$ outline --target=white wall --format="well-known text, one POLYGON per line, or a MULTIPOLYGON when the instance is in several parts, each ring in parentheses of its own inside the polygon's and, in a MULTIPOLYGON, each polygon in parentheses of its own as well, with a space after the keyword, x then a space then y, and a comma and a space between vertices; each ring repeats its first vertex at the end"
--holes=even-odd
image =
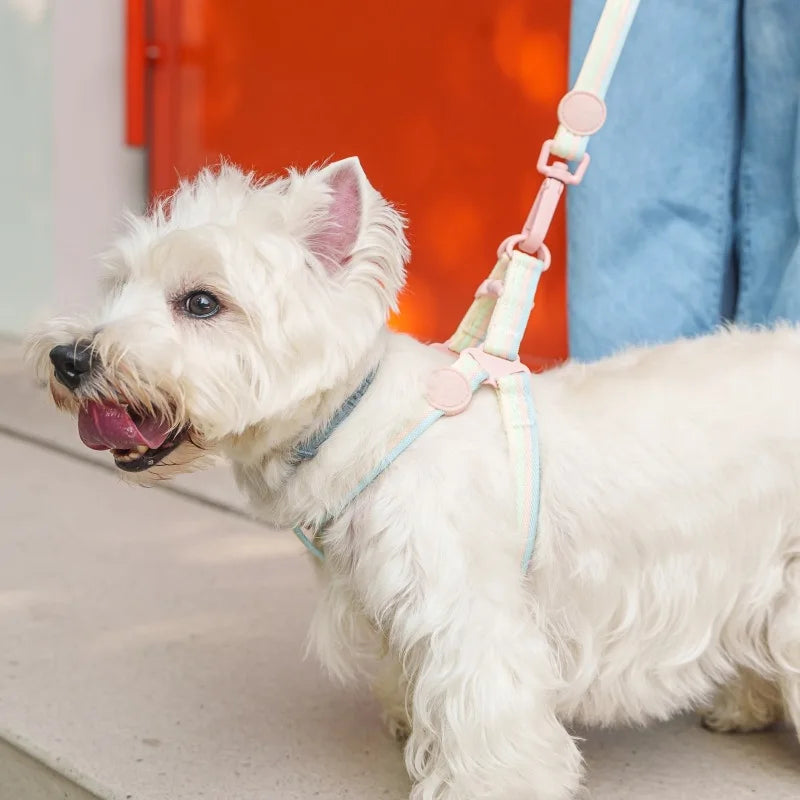
POLYGON ((18 331, 25 325, 32 309, 50 300, 53 290, 52 123, 52 65, 51 20, 45 9, 39 14, 24 6, 21 0, 0 0, 0 279, 0 331, 18 331))
POLYGON ((23 333, 33 319, 47 313, 81 307, 92 300, 98 265, 94 257, 106 247, 117 227, 124 206, 140 211, 145 201, 145 153, 124 145, 124 0, 0 0, 0 254, 0 273, 4 285, 0 290, 0 332, 23 333))
POLYGON ((60 308, 85 305, 94 294, 95 279, 99 268, 94 257, 108 246, 124 206, 140 212, 145 202, 146 166, 143 151, 124 146, 125 99, 124 92, 124 0, 55 0, 53 9, 54 165, 53 179, 55 300, 60 308))

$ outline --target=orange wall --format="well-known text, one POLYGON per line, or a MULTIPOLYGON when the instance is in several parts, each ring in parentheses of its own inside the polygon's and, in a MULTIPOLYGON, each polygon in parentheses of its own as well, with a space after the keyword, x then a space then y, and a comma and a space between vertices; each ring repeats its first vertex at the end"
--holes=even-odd
MULTIPOLYGON (((256 3, 251 0, 163 0, 154 6, 154 34, 161 53, 151 73, 151 179, 154 193, 170 190, 177 174, 190 174, 223 155, 244 166, 271 174, 291 164, 303 166, 328 158, 358 154, 373 185, 408 214, 413 255, 408 286, 396 326, 429 339, 444 339, 457 324, 480 280, 491 267, 499 240, 520 228, 541 180, 534 168, 541 141, 554 134, 556 105, 566 85, 568 3, 563 0, 464 0, 459 3, 430 0, 404 0, 398 3, 334 0, 256 3)), ((536 310, 522 349, 530 356, 554 360, 566 354, 563 208, 547 240, 555 258, 539 289, 536 310)))

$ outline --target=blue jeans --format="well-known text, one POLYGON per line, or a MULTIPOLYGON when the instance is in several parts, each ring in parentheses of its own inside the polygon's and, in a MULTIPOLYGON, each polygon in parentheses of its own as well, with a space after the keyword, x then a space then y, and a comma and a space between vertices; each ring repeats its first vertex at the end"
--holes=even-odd
MULTIPOLYGON (((571 355, 582 360, 596 359, 630 344, 653 343, 709 332, 726 319, 748 324, 800 319, 800 128, 797 109, 800 92, 800 0, 642 0, 607 95, 608 122, 588 143, 592 161, 583 184, 568 191, 568 312, 571 355)), ((603 5, 603 0, 573 0, 571 70, 576 75, 603 5)))

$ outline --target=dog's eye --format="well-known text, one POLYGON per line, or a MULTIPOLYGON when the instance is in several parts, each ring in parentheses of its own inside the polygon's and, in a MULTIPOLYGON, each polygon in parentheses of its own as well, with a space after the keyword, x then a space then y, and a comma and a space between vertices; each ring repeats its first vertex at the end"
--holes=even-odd
POLYGON ((220 308, 219 300, 212 294, 205 291, 196 291, 185 296, 183 300, 183 308, 189 316, 200 318, 207 318, 213 316, 219 312, 220 308))

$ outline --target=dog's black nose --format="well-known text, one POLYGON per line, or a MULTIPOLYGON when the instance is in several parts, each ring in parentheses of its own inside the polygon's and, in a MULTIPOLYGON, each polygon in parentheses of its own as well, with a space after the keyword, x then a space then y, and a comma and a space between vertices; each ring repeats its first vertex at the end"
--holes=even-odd
POLYGON ((74 390, 78 388, 82 380, 90 371, 92 367, 92 356, 91 345, 85 341, 72 344, 55 346, 50 352, 49 356, 54 368, 56 379, 70 390, 74 390))

